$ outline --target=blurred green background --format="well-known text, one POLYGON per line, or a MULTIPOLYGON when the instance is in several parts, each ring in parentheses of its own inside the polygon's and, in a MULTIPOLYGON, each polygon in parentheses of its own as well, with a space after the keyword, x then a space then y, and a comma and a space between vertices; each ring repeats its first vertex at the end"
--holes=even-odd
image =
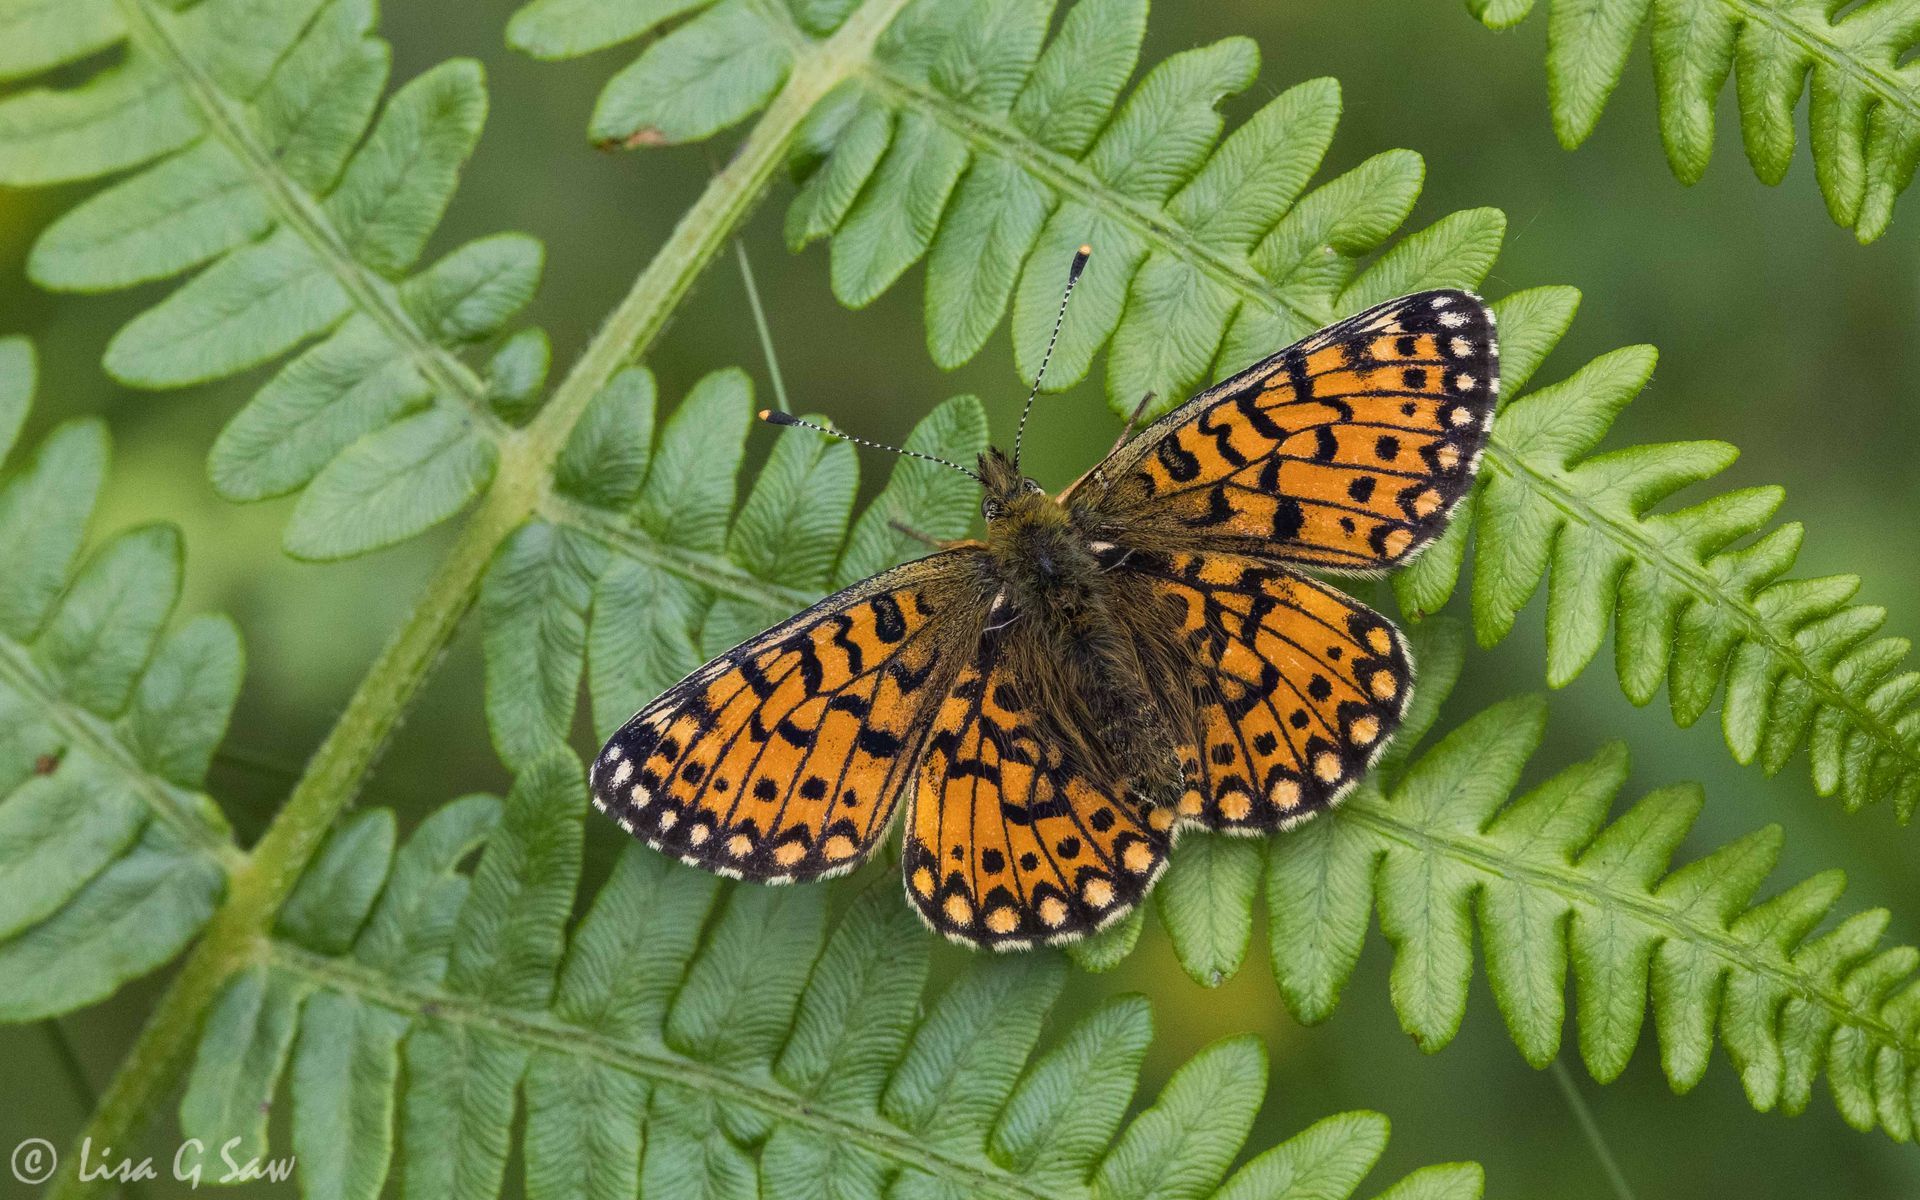
MULTIPOLYGON (((1669 174, 1659 145, 1644 47, 1590 144, 1570 155, 1553 141, 1545 106, 1544 20, 1495 36, 1453 4, 1389 0, 1158 0, 1146 58, 1236 33, 1257 39, 1266 63, 1257 87, 1226 105, 1236 120, 1287 86, 1323 74, 1342 81, 1346 114, 1328 171, 1394 146, 1424 154, 1429 181, 1410 228, 1462 206, 1497 205, 1510 217, 1508 246, 1485 292, 1571 282, 1587 296, 1572 332, 1538 378, 1548 382, 1616 345, 1651 341, 1663 352, 1652 386, 1618 423, 1613 443, 1720 437, 1744 451, 1725 485, 1786 484, 1786 516, 1809 526, 1803 573, 1858 572, 1895 633, 1920 633, 1920 469, 1916 288, 1920 201, 1907 199, 1888 237, 1865 249, 1827 219, 1804 151, 1784 185, 1767 189, 1750 174, 1726 96, 1717 157, 1700 185, 1684 189, 1669 174)), ((105 339, 161 290, 103 297, 48 296, 23 282, 22 261, 36 235, 79 190, 0 194, 0 331, 31 334, 42 351, 43 383, 30 437, 73 414, 101 414, 112 426, 117 456, 97 530, 162 519, 185 527, 189 551, 185 611, 226 610, 243 626, 249 655, 246 690, 212 785, 245 840, 257 834, 445 546, 444 532, 346 565, 302 566, 277 549, 287 503, 234 508, 212 495, 202 465, 208 445, 260 376, 184 394, 145 394, 115 386, 98 366, 105 339)), ((1237 979, 1212 992, 1189 982, 1153 930, 1113 976, 1072 980, 1067 1005, 1123 988, 1153 997, 1160 1031, 1143 1095, 1193 1050, 1230 1031, 1256 1030, 1271 1048, 1274 1084, 1256 1146, 1342 1108, 1375 1107, 1395 1122, 1381 1181, 1426 1161, 1472 1158, 1486 1164, 1490 1195, 1614 1196, 1555 1076, 1524 1065, 1479 980, 1462 1036, 1431 1058, 1400 1032, 1387 1002, 1385 945, 1376 938, 1335 1019, 1307 1030, 1286 1016, 1259 946, 1237 979)), ((597 89, 630 50, 563 65, 534 64, 502 48, 512 0, 389 0, 383 20, 399 81, 450 55, 472 55, 487 64, 494 101, 486 135, 432 253, 484 232, 516 227, 546 239, 549 268, 531 318, 550 330, 562 370, 701 187, 723 145, 612 156, 589 149, 582 131, 597 89)), ((1563 1052, 1596 1123, 1636 1196, 1908 1196, 1920 1191, 1920 1151, 1846 1129, 1822 1087, 1805 1116, 1752 1113, 1723 1054, 1692 1096, 1670 1094, 1649 1032, 1624 1078, 1603 1089, 1563 1052)), ((1920 835, 1878 810, 1849 817, 1812 794, 1802 758, 1774 781, 1731 763, 1713 718, 1677 731, 1659 701, 1643 712, 1626 704, 1611 676, 1610 653, 1559 695, 1541 769, 1560 766, 1616 735, 1634 750, 1634 794, 1680 778, 1705 782, 1710 800, 1689 850, 1696 853, 1773 821, 1788 828, 1783 880, 1839 864, 1852 876, 1852 906, 1891 905, 1896 939, 1920 936, 1912 860, 1920 835)), ((778 232, 788 190, 783 182, 744 233, 793 401, 873 438, 898 439, 937 399, 968 390, 986 398, 999 439, 1009 437, 1021 395, 1003 330, 968 368, 942 374, 925 353, 918 270, 865 313, 842 310, 829 295, 823 249, 790 256, 778 232)), ((46 1028, 0 1029, 0 1152, 33 1135, 66 1144, 159 990, 155 979, 59 1023, 72 1060, 46 1028)), ((505 787, 483 725, 476 640, 469 626, 399 734, 366 797, 413 815, 464 791, 505 787)), ((650 360, 669 399, 716 366, 742 364, 766 392, 768 374, 733 257, 718 258, 650 360)), ((1063 485, 1112 440, 1115 427, 1093 382, 1044 402, 1034 419, 1032 463, 1043 482, 1063 485)), ((1443 724, 1543 680, 1539 606, 1502 647, 1473 656, 1443 724)), ((589 880, 603 874, 621 835, 599 822, 589 831, 589 880)), ((171 1156, 173 1117, 166 1113, 146 1152, 171 1156)), ((866 460, 869 491, 891 464, 866 460)), ((186 1194, 164 1179, 144 1195, 186 1194)))

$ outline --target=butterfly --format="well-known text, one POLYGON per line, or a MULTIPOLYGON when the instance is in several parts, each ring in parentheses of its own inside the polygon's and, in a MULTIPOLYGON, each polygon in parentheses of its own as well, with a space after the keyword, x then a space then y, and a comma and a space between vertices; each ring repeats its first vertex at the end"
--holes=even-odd
POLYGON ((828 878, 859 866, 906 809, 901 859, 908 898, 931 928, 962 944, 1008 950, 1076 940, 1127 914, 1155 883, 1182 828, 1252 836, 1285 829, 1333 806, 1361 777, 1400 724, 1414 679, 1407 644, 1392 622, 1306 572, 1371 575, 1402 565, 1437 537, 1473 480, 1495 407, 1499 360, 1492 312, 1471 292, 1439 289, 1388 301, 1326 328, 1195 396, 1129 439, 1057 497, 1018 470, 1026 412, 1012 457, 989 449, 969 471, 983 487, 984 539, 956 542, 838 592, 709 662, 631 717, 594 760, 591 784, 596 805, 647 845, 722 876, 775 884, 828 878))

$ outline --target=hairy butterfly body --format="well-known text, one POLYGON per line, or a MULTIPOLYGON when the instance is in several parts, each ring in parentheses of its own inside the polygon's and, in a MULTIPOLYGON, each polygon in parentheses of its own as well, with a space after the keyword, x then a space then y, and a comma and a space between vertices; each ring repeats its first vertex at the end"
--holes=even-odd
POLYGON ((1189 400, 1134 437, 1056 498, 995 449, 979 459, 986 538, 954 544, 837 593, 705 665, 638 713, 609 740, 591 772, 595 804, 647 844, 722 875, 778 884, 830 877, 859 865, 906 807, 902 864, 910 899, 932 927, 956 941, 1006 950, 1079 938, 1130 911, 1156 879, 1182 826, 1251 835, 1285 828, 1332 806, 1359 779, 1399 725, 1413 679, 1403 638, 1387 619, 1300 570, 1373 574, 1402 564, 1437 537, 1472 481, 1494 409, 1499 369, 1492 314, 1475 295, 1447 289, 1400 298, 1333 325, 1189 400))

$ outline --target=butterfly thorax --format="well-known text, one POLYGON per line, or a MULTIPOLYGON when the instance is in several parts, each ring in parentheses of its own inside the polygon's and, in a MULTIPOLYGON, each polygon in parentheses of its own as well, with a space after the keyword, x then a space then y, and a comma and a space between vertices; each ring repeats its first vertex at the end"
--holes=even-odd
POLYGON ((998 586, 988 621, 988 635, 1004 638, 1014 677, 1035 696, 1034 710, 1048 715, 1082 769, 1132 793, 1167 804, 1178 780, 1173 765, 1177 719, 1165 702, 1168 690, 1143 653, 1141 617, 1117 590, 1076 513, 1013 470, 1005 457, 994 450, 980 460, 988 490, 981 509, 986 518, 988 558, 998 586))

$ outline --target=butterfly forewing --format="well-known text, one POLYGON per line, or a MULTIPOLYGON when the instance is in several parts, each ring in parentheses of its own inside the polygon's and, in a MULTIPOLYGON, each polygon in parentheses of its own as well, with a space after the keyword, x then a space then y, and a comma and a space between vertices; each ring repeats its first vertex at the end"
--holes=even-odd
POLYGON ((1477 296, 1446 289, 1413 295, 1369 309, 1255 365, 1176 409, 1115 454, 1076 500, 1132 531, 1272 556, 1326 570, 1367 573, 1398 566, 1439 535, 1452 508, 1468 489, 1487 436, 1498 387, 1498 361, 1492 313, 1477 296))
POLYGON ((593 800, 628 832, 662 851, 722 874, 766 882, 801 881, 840 874, 857 866, 884 832, 910 778, 928 724, 955 668, 977 639, 979 622, 970 584, 979 577, 978 555, 954 550, 915 561, 842 591, 707 664, 631 718, 609 741, 593 767, 593 800))
POLYGON ((952 938, 1003 949, 1079 938, 1132 909, 1165 864, 1169 839, 1149 825, 1149 805, 1120 789, 1101 785, 1076 766, 1008 666, 1002 652, 1007 639, 1021 635, 1017 619, 1002 633, 989 633, 957 677, 933 721, 915 788, 903 855, 909 895, 932 927, 952 938))
POLYGON ((1282 828, 1328 808, 1357 781, 1399 725, 1411 688, 1411 665, 1403 641, 1389 621, 1338 591, 1275 564, 1230 553, 1194 552, 1168 555, 1132 554, 1121 569, 1124 586, 1176 604, 1192 671, 1191 684, 1200 701, 1197 728, 1181 764, 1188 785, 1176 808, 1181 821, 1231 833, 1260 833, 1282 828))

